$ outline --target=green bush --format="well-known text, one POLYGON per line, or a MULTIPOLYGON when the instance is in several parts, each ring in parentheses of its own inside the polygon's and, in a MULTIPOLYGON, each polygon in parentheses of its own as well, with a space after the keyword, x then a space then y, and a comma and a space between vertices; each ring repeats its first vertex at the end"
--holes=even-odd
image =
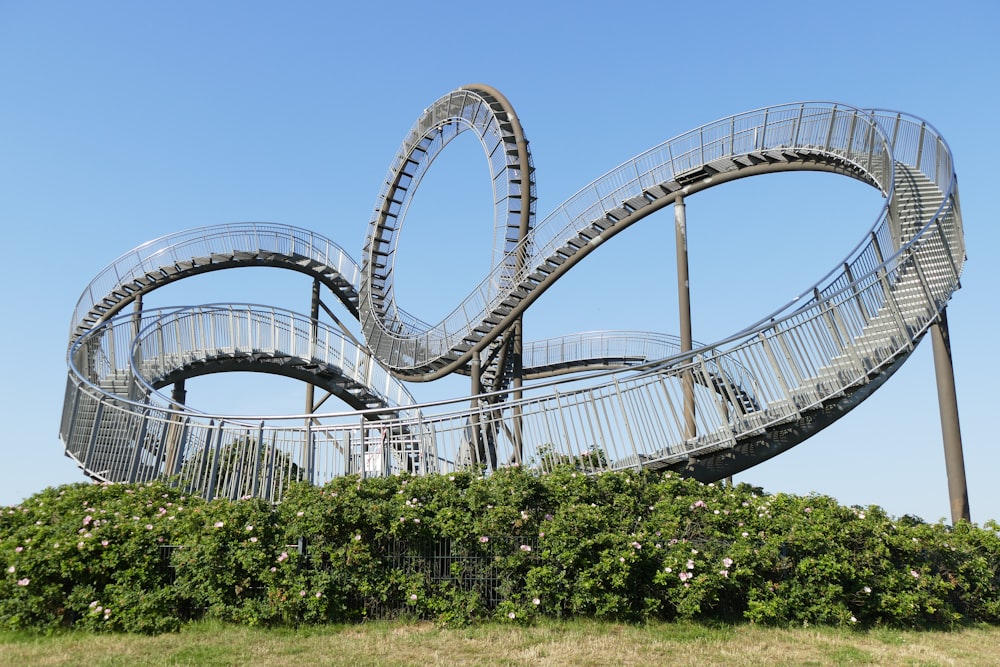
POLYGON ((139 485, 74 485, 48 489, 0 513, 0 627, 157 633, 174 630, 190 620, 209 618, 252 625, 287 626, 363 620, 372 616, 428 618, 450 626, 487 621, 530 623, 534 618, 582 616, 633 622, 655 619, 916 628, 1000 622, 1000 525, 929 524, 913 517, 893 518, 877 507, 843 507, 827 496, 770 495, 746 485, 703 484, 671 474, 636 472, 586 474, 585 466, 571 460, 541 476, 514 466, 483 477, 467 472, 424 477, 340 478, 323 487, 295 484, 278 507, 256 500, 206 502, 162 483, 139 485))

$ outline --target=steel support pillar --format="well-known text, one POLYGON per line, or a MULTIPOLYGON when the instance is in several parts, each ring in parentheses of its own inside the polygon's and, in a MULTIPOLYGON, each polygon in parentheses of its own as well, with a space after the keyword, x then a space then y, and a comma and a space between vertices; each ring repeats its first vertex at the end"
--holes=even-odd
POLYGON ((474 466, 478 466, 482 461, 481 450, 480 413, 481 405, 479 395, 482 391, 481 370, 481 361, 479 352, 473 354, 470 364, 470 371, 472 398, 470 406, 472 410, 470 417, 471 435, 469 444, 471 461, 474 466))
POLYGON ((523 462, 522 412, 520 402, 523 396, 523 318, 518 318, 514 326, 513 357, 512 398, 514 402, 512 431, 514 463, 520 466, 523 462))
MULTIPOLYGON (((310 336, 314 346, 318 336, 318 323, 320 304, 320 284, 319 280, 314 280, 312 287, 310 312, 311 322, 310 336)), ((307 383, 306 388, 306 415, 312 415, 316 409, 315 400, 315 386, 311 383, 307 383)), ((311 422, 313 417, 307 417, 307 427, 311 422)))
MULTIPOLYGON (((303 449, 300 465, 310 474, 312 465, 311 454, 312 441, 311 426, 314 420, 313 414, 315 410, 315 386, 311 383, 306 383, 305 409, 306 415, 305 422, 306 432, 308 436, 303 449)), ((320 300, 320 281, 314 279, 311 292, 310 313, 311 320, 310 335, 311 344, 315 346, 318 335, 318 323, 320 300)), ((312 355, 314 350, 310 349, 308 354, 312 355)))
POLYGON ((957 398, 946 311, 942 311, 938 321, 931 327, 931 331, 941 424, 949 492, 952 523, 956 523, 961 520, 971 521, 959 419, 957 398))
MULTIPOLYGON (((682 195, 678 195, 674 205, 676 257, 677 270, 680 336, 681 353, 692 351, 691 314, 686 223, 686 207, 682 195)), ((684 426, 685 439, 695 438, 697 434, 694 399, 694 377, 692 372, 685 372, 682 376, 684 426)))

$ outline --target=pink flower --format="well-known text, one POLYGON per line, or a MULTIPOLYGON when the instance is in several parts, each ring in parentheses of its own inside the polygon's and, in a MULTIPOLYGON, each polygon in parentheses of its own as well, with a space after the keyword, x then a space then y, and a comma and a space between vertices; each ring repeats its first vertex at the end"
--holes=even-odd
POLYGON ((734 561, 727 557, 725 558, 724 558, 722 562, 725 568, 727 568, 727 569, 732 566, 734 561))
POLYGON ((508 616, 508 618, 513 620, 516 616, 514 612, 509 612, 507 616, 508 616))
POLYGON ((315 595, 316 598, 319 599, 322 597, 322 593, 320 592, 316 592, 315 595))
POLYGON ((920 577, 920 573, 919 573, 915 570, 911 570, 910 573, 914 578, 918 578, 920 577))
POLYGON ((306 591, 302 590, 301 592, 300 590, 300 597, 305 597, 306 595, 306 591))
POLYGON ((528 545, 520 545, 520 550, 524 552, 529 552, 533 549, 528 545))
POLYGON ((479 542, 482 543, 487 543, 489 540, 490 539, 486 536, 482 536, 479 538, 479 542))
POLYGON ((7 571, 9 572, 7 573, 12 573, 16 572, 16 570, 15 566, 10 566, 7 571))
POLYGON ((30 583, 30 579, 26 578, 24 578, 17 581, 17 585, 22 586, 26 586, 30 583))
POLYGON ((282 562, 288 558, 288 556, 287 552, 282 552, 277 559, 279 561, 277 562, 282 562))
POLYGON ((685 572, 680 572, 678 576, 681 581, 684 582, 692 578, 693 574, 689 572, 683 571, 685 572))
POLYGON ((214 525, 215 528, 221 528, 224 526, 224 522, 222 521, 216 521, 214 525))
POLYGON ((533 605, 538 606, 540 603, 540 599, 536 597, 532 600, 533 605))
POLYGON ((23 551, 23 547, 21 546, 19 546, 15 548, 15 552, 18 553, 22 552, 23 551))

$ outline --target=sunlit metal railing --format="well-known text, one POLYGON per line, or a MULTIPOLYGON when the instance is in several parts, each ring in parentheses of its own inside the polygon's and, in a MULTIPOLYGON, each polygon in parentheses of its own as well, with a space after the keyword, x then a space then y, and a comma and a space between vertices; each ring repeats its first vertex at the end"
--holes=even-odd
MULTIPOLYGON (((654 465, 678 465, 768 433, 827 406, 853 407, 854 395, 879 384, 906 358, 958 287, 966 255, 950 148, 929 124, 900 113, 811 104, 765 109, 717 121, 670 141, 619 167, 578 193, 537 226, 529 239, 535 254, 513 284, 523 282, 557 250, 603 219, 612 227, 623 203, 657 187, 742 155, 788 150, 795 160, 810 152, 825 158, 833 156, 846 171, 882 190, 887 200, 870 231, 829 274, 784 306, 729 338, 649 362, 527 385, 503 402, 456 400, 415 406, 405 415, 392 409, 341 412, 307 420, 304 415, 259 418, 253 422, 171 408, 170 401, 121 376, 137 333, 154 323, 144 312, 136 322, 86 334, 74 344, 61 431, 68 453, 99 480, 141 480, 170 475, 199 494, 232 496, 259 495, 279 501, 288 483, 300 478, 318 484, 342 474, 380 475, 401 471, 444 471, 467 466, 531 465, 543 470, 563 460, 589 470, 654 465), (685 429, 685 413, 691 402, 697 425, 694 438, 685 429), (686 390, 685 378, 695 378, 693 393, 686 390)), ((489 296, 488 279, 440 325, 412 339, 387 331, 372 345, 377 357, 393 366, 426 361, 445 353, 497 308, 498 298, 489 296)), ((590 349, 582 336, 563 359, 620 352, 622 357, 653 355, 619 339, 620 348, 590 349)), ((818 427, 803 422, 796 437, 806 437, 818 427)), ((100 302, 99 289, 80 301, 100 302)))
MULTIPOLYGON (((529 277, 573 240, 577 242, 596 220, 609 228, 599 239, 609 238, 615 230, 606 216, 621 209, 623 202, 643 197, 652 187, 671 182, 705 164, 748 153, 795 147, 837 156, 856 166, 885 192, 891 190, 892 162, 884 158, 889 140, 873 112, 835 105, 798 104, 764 109, 717 121, 668 141, 627 162, 582 189, 544 219, 511 254, 530 255, 530 259, 510 281, 516 285, 530 283, 529 277)), ((460 348, 469 332, 484 324, 510 295, 506 293, 497 294, 490 288, 500 280, 491 274, 502 270, 498 266, 438 325, 420 333, 394 331, 384 328, 368 341, 376 355, 391 367, 399 370, 420 369, 460 348)), ((549 285, 544 283, 534 289, 543 290, 549 285)), ((362 317, 376 317, 363 311, 362 317)))
POLYGON ((173 270, 196 258, 210 259, 214 257, 232 256, 238 253, 276 253, 285 257, 312 260, 334 270, 357 292, 360 276, 360 269, 356 261, 334 242, 312 231, 289 226, 266 223, 236 223, 185 230, 152 240, 120 256, 98 274, 84 290, 77 303, 71 321, 70 340, 81 334, 80 327, 95 307, 107 312, 111 295, 119 295, 125 300, 136 290, 130 287, 138 281, 147 282, 161 278, 167 269, 173 270))

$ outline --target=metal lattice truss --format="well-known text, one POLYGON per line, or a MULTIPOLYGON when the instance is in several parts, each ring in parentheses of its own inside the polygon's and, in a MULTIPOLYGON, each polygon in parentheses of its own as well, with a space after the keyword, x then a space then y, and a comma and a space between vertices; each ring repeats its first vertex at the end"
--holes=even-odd
POLYGON ((312 231, 274 224, 232 224, 167 235, 128 252, 99 274, 85 290, 71 319, 69 373, 60 435, 69 454, 91 478, 108 481, 140 481, 169 477, 205 496, 259 496, 278 501, 291 481, 323 483, 337 476, 443 472, 474 465, 486 471, 514 463, 540 469, 568 461, 587 471, 641 467, 676 470, 709 482, 739 472, 798 444, 845 414, 880 386, 904 362, 957 290, 966 255, 950 148, 928 123, 905 114, 816 102, 772 107, 724 118, 667 141, 592 182, 535 225, 534 170, 520 123, 506 99, 488 86, 472 85, 447 94, 426 110, 404 140, 381 188, 359 266, 340 246, 312 231), (521 315, 541 294, 600 244, 679 199, 738 178, 794 169, 844 174, 879 189, 885 201, 875 225, 841 263, 780 310, 722 341, 684 351, 674 337, 633 332, 598 332, 524 344, 519 339, 521 315), (438 324, 425 324, 396 305, 393 270, 399 230, 419 182, 441 149, 464 131, 476 132, 487 157, 495 191, 494 252, 491 271, 463 302, 438 324), (363 340, 317 319, 266 306, 233 304, 143 310, 141 296, 165 284, 209 271, 246 266, 267 266, 300 271, 325 287, 360 324, 363 340), (252 418, 202 414, 160 390, 197 375, 240 370, 278 373, 326 390, 350 407, 342 412, 252 418), (483 376, 483 395, 418 405, 402 381, 428 381, 453 372, 483 376))

